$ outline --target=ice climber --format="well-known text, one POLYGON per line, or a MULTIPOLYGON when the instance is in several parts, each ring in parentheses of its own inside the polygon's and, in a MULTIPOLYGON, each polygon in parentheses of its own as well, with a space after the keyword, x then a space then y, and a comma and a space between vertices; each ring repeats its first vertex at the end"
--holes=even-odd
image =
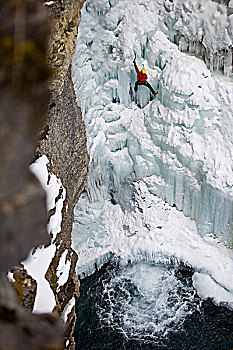
POLYGON ((138 68, 136 62, 136 58, 134 58, 134 62, 133 60, 134 65, 137 75, 137 81, 136 81, 134 89, 137 94, 139 84, 140 85, 143 85, 149 88, 153 95, 155 96, 159 93, 153 89, 151 85, 147 82, 147 76, 146 71, 143 67, 141 71, 138 68))

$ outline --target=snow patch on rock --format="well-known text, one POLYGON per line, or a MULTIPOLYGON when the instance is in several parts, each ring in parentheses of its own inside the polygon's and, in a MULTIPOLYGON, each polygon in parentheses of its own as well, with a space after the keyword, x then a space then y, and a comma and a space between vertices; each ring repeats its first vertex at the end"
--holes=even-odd
POLYGON ((39 158, 32 164, 30 165, 30 169, 38 179, 46 193, 47 210, 55 209, 55 213, 51 216, 47 227, 48 233, 52 233, 53 237, 53 242, 56 238, 56 235, 61 232, 62 212, 63 206, 66 196, 66 190, 62 184, 61 180, 57 178, 54 174, 48 172, 47 165, 50 163, 46 155, 44 155, 39 158))
POLYGON ((64 285, 67 281, 68 280, 71 263, 71 261, 67 259, 67 257, 68 249, 67 249, 63 252, 58 265, 56 274, 58 278, 57 282, 58 286, 58 292, 60 289, 60 287, 64 285))
POLYGON ((56 246, 52 243, 50 246, 46 247, 43 246, 36 248, 35 252, 31 251, 29 255, 26 260, 22 261, 22 263, 27 271, 31 277, 35 279, 37 284, 37 291, 33 311, 35 313, 47 313, 45 312, 51 313, 53 309, 56 305, 55 297, 53 292, 48 281, 46 280, 45 276, 47 272, 49 266, 55 254, 56 250, 56 246))
MULTIPOLYGON (((22 263, 29 274, 36 280, 37 288, 33 312, 37 313, 52 312, 56 304, 54 293, 45 277, 51 262, 55 255, 57 248, 54 242, 56 238, 57 234, 61 232, 62 212, 63 207, 66 196, 66 191, 61 182, 54 174, 48 172, 48 167, 49 161, 45 154, 30 165, 30 169, 38 179, 46 193, 46 200, 48 213, 52 208, 55 212, 50 218, 47 228, 49 234, 51 233, 53 238, 50 246, 40 246, 30 252, 27 258, 22 263)), ((68 250, 65 250, 58 265, 57 275, 58 279, 58 287, 62 286, 67 281, 71 264, 66 258, 68 250)))
POLYGON ((7 275, 8 280, 13 283, 17 281, 14 279, 14 273, 13 273, 9 271, 7 275))
POLYGON ((75 305, 75 298, 73 297, 68 303, 65 308, 63 312, 62 317, 64 321, 64 323, 66 323, 68 315, 69 315, 75 305))

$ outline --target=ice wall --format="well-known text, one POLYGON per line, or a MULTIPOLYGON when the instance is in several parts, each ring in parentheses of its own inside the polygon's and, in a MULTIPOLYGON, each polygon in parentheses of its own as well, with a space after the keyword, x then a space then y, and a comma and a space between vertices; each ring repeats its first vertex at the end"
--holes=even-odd
POLYGON ((228 61, 218 67, 216 62, 211 66, 205 55, 197 51, 198 41, 211 55, 232 45, 232 19, 226 6, 212 1, 182 0, 87 0, 84 6, 78 40, 78 46, 73 62, 72 74, 78 102, 82 109, 87 135, 87 143, 90 160, 88 182, 76 208, 73 230, 73 246, 79 256, 77 271, 81 278, 91 274, 111 258, 116 257, 122 265, 144 261, 149 265, 169 266, 183 262, 195 270, 193 281, 196 289, 202 298, 212 297, 217 304, 224 302, 233 307, 232 271, 233 267, 232 239, 233 195, 233 131, 231 126, 233 117, 233 83, 228 61), (141 86, 136 97, 134 90, 136 76, 132 61, 136 51, 138 67, 146 67, 149 83, 160 92, 155 99, 146 88, 141 86), (190 48, 181 45, 181 40, 186 40, 190 48))
POLYGON ((232 76, 232 31, 233 19, 231 15, 231 9, 232 5, 227 1, 203 1, 174 1, 166 0, 162 9, 164 20, 162 25, 164 34, 169 35, 169 39, 177 45, 181 51, 191 53, 203 59, 210 70, 221 72, 228 76, 232 76))
MULTIPOLYGON (((227 7, 211 1, 180 1, 154 0, 132 1, 116 0, 92 1, 88 0, 83 11, 83 18, 78 39, 78 49, 73 62, 73 76, 78 102, 82 109, 87 130, 90 161, 87 191, 92 202, 108 197, 114 202, 129 207, 130 197, 129 184, 143 178, 151 193, 158 195, 196 221, 200 234, 213 233, 223 239, 228 246, 233 242, 231 237, 233 208, 233 161, 232 136, 233 84, 231 78, 210 74, 210 64, 205 64, 203 60, 181 52, 185 48, 181 44, 182 36, 194 42, 202 35, 202 45, 211 52, 215 50, 224 50, 232 44, 232 19, 227 14, 227 7), (140 68, 145 66, 151 85, 159 90, 158 99, 153 99, 147 88, 141 86, 136 97, 133 89, 136 78, 133 66, 134 51, 137 53, 137 62, 140 68)), ((223 65, 226 75, 230 75, 229 62, 223 65)), ((195 44, 192 49, 196 52, 195 44)))

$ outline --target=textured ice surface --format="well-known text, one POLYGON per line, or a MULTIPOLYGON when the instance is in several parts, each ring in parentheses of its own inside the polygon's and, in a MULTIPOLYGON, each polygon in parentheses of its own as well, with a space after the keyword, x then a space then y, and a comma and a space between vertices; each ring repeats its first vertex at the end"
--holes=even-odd
MULTIPOLYGON (((128 0, 94 1, 88 0, 85 4, 79 31, 77 51, 74 58, 72 72, 78 103, 82 109, 87 135, 87 142, 90 160, 87 190, 78 203, 73 232, 74 247, 79 255, 78 274, 90 274, 113 254, 121 257, 122 261, 155 260, 159 256, 162 260, 173 257, 186 262, 195 268, 197 273, 202 273, 223 289, 232 294, 232 252, 222 244, 232 245, 233 185, 233 150, 232 146, 233 84, 231 78, 217 74, 217 63, 212 64, 195 56, 180 51, 194 51, 182 48, 179 40, 183 37, 194 42, 202 38, 202 43, 213 59, 216 52, 228 48, 232 43, 232 19, 227 14, 226 6, 209 1, 128 0), (154 100, 146 87, 140 87, 136 97, 133 89, 136 77, 133 65, 134 52, 137 52, 137 65, 146 68, 149 82, 160 92, 154 100)), ((232 75, 227 62, 222 67, 226 75, 232 75)))
POLYGON ((91 200, 96 200, 109 192, 114 193, 118 191, 119 184, 124 183, 128 175, 137 179, 148 178, 152 192, 163 197, 170 205, 174 204, 187 215, 196 220, 201 234, 214 232, 217 236, 224 236, 226 243, 231 244, 232 213, 233 156, 232 135, 233 84, 231 80, 212 75, 202 60, 180 52, 177 46, 169 41, 169 33, 163 33, 164 15, 162 1, 125 2, 119 0, 110 7, 109 2, 95 3, 88 1, 84 10, 78 43, 78 49, 73 64, 73 77, 79 104, 82 108, 88 136, 88 147, 91 160, 87 189, 91 200), (135 102, 133 87, 136 78, 132 63, 134 51, 138 52, 138 64, 146 67, 150 81, 155 88, 159 88, 158 99, 151 101, 148 89, 140 87, 137 101, 141 108, 135 102), (153 175, 160 179, 162 183, 150 183, 153 175), (143 15, 148 20, 142 21, 143 15))

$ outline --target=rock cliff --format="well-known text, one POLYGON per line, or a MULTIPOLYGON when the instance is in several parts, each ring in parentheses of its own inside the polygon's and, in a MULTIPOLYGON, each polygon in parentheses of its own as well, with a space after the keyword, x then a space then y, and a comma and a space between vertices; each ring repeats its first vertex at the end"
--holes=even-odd
MULTIPOLYGON (((0 255, 1 284, 0 291, 0 349, 61 349, 65 347, 70 349, 74 348, 72 333, 75 322, 74 304, 79 292, 79 285, 75 274, 76 254, 71 248, 71 233, 74 207, 85 185, 87 175, 88 157, 86 147, 85 130, 81 116, 81 112, 76 103, 71 77, 71 62, 76 44, 77 29, 81 18, 80 11, 84 1, 62 0, 44 3, 40 0, 2 1, 0 5, 1 22, 0 33, 0 56, 1 61, 0 72, 0 116, 1 120, 0 143, 0 152, 2 163, 0 175, 1 192, 0 197, 1 236, 0 255), (30 249, 43 245, 48 248, 52 243, 54 248, 45 276, 54 295, 55 305, 51 311, 53 315, 31 315, 38 289, 38 281, 20 264, 26 257, 30 249), (48 181, 52 174, 59 178, 66 192, 63 202, 61 228, 56 237, 46 232, 46 225, 56 213, 56 205, 47 214, 44 192, 35 176, 29 170, 29 164, 43 155, 46 155, 49 161, 47 165, 49 176, 48 181), (69 266, 68 277, 61 282, 62 268, 61 259, 65 267, 69 266), (8 277, 15 290, 16 294, 4 276, 9 269, 8 277), (65 322, 65 337, 62 332, 63 324, 60 320, 61 315, 65 322)), ((30 254, 34 260, 39 248, 34 248, 30 254)), ((59 201, 60 191, 55 202, 59 201)))
MULTIPOLYGON (((62 214, 61 233, 57 235, 55 242, 57 247, 54 259, 51 262, 46 277, 50 284, 56 296, 56 306, 54 310, 61 316, 66 308, 72 297, 78 298, 79 285, 75 272, 77 257, 75 252, 71 249, 71 234, 73 219, 73 213, 74 207, 86 183, 87 169, 89 159, 87 154, 86 143, 85 129, 80 109, 77 105, 71 77, 71 62, 76 46, 77 29, 81 19, 81 15, 80 11, 84 1, 65 0, 67 1, 54 2, 49 8, 52 30, 49 42, 49 64, 54 74, 49 84, 50 98, 49 107, 46 120, 39 136, 40 140, 36 153, 36 157, 46 154, 50 161, 49 170, 57 176, 66 190, 66 198, 63 204, 62 214), (58 277, 56 273, 61 256, 68 249, 66 261, 71 261, 69 275, 66 283, 58 290, 58 277)), ((73 342, 68 342, 76 320, 74 306, 68 316, 68 321, 66 325, 65 338, 67 347, 73 346, 73 342)))

